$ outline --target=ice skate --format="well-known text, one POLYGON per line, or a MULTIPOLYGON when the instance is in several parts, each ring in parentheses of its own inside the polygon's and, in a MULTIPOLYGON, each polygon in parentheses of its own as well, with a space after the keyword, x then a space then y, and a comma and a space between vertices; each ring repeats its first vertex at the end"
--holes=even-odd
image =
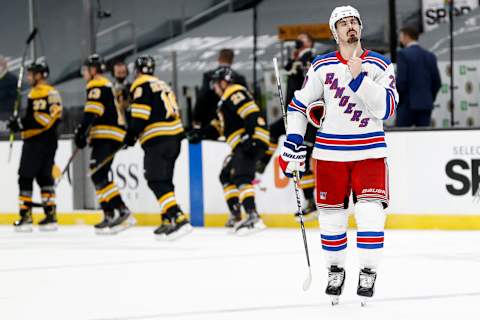
POLYGON ((94 224, 95 233, 98 235, 106 235, 111 234, 110 225, 112 221, 114 218, 114 213, 113 211, 111 212, 106 212, 105 211, 103 220, 99 223, 95 225, 94 224))
POLYGON ((264 230, 266 227, 262 220, 258 214, 258 213, 254 211, 250 213, 249 213, 247 218, 243 220, 239 223, 237 225, 235 228, 235 233, 240 236, 243 236, 258 232, 264 230))
POLYGON ((41 231, 54 231, 58 230, 57 218, 56 213, 56 208, 52 206, 53 207, 46 207, 45 210, 45 218, 41 220, 38 224, 40 232, 41 231))
POLYGON ((231 230, 232 231, 234 231, 237 225, 242 221, 241 216, 242 215, 236 215, 230 214, 229 218, 226 223, 225 226, 227 228, 231 230))
POLYGON ((230 230, 228 231, 233 233, 238 225, 241 221, 242 220, 241 215, 241 206, 239 203, 235 204, 231 210, 229 217, 229 218, 224 226, 229 229, 230 230))
POLYGON ((111 221, 110 226, 109 226, 112 233, 115 234, 119 233, 135 225, 136 221, 131 212, 128 208, 124 206, 118 209, 119 213, 119 216, 111 221))
POLYGON ((14 225, 14 230, 17 232, 33 232, 31 211, 29 210, 21 210, 20 213, 20 219, 14 222, 13 227, 14 225))
POLYGON ((45 218, 42 219, 38 224, 38 229, 41 231, 57 231, 58 229, 57 219, 57 215, 55 211, 52 211, 52 212, 45 214, 45 218))
POLYGON ((377 273, 369 268, 364 268, 360 270, 359 279, 357 291, 357 295, 362 296, 361 306, 365 307, 367 303, 367 299, 373 297, 374 293, 375 284, 377 273))
POLYGON ((342 294, 345 282, 345 270, 335 265, 334 265, 329 268, 328 275, 328 282, 327 287, 325 293, 330 296, 332 306, 338 305, 339 301, 339 296, 342 294))
POLYGON ((163 241, 167 240, 168 241, 172 241, 180 238, 190 233, 193 229, 188 219, 183 213, 179 213, 175 219, 166 219, 162 221, 162 225, 153 232, 156 236, 157 240, 163 241))
MULTIPOLYGON (((318 217, 318 213, 315 201, 314 199, 311 199, 307 201, 307 206, 302 210, 303 218, 304 222, 313 221, 317 219, 318 217)), ((294 215, 296 221, 300 222, 300 216, 298 212, 294 215)))

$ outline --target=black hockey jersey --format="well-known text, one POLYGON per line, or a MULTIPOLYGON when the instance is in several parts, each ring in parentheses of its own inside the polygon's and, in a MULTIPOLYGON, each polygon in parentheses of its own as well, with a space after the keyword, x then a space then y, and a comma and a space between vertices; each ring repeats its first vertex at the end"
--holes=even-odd
POLYGON ((237 84, 233 84, 227 87, 220 100, 218 111, 219 125, 215 125, 215 119, 211 123, 216 127, 220 135, 225 136, 227 144, 229 144, 232 150, 236 148, 242 140, 247 135, 255 139, 264 144, 268 149, 269 137, 269 132, 266 127, 266 122, 253 98, 246 88, 237 84))
POLYGON ((93 140, 98 139, 114 140, 115 141, 122 142, 126 132, 123 126, 120 107, 117 107, 111 82, 106 77, 100 76, 88 82, 87 87, 87 99, 84 110, 85 113, 90 113, 96 116, 90 129, 89 138, 93 140))
POLYGON ((181 137, 184 131, 180 116, 175 94, 166 83, 151 75, 140 75, 133 83, 130 90, 131 112, 131 121, 129 124, 129 128, 134 134, 139 136, 139 140, 142 145, 155 143, 160 137, 181 137))
POLYGON ((30 139, 34 137, 52 139, 57 139, 57 130, 58 124, 62 115, 62 103, 60 95, 55 88, 47 84, 39 84, 31 89, 28 95, 27 109, 25 115, 21 120, 23 128, 21 135, 24 140, 30 139))

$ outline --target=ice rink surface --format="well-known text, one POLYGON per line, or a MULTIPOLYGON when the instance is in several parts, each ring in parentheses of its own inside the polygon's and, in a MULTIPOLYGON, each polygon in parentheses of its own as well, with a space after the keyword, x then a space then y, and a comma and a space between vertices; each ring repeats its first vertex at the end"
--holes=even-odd
POLYGON ((326 284, 326 273, 321 252, 318 230, 309 229, 308 234, 313 270, 313 282, 310 290, 303 293, 301 286, 306 274, 304 251, 299 229, 271 230, 244 238, 228 235, 224 229, 195 229, 191 235, 172 243, 158 242, 153 237, 151 228, 135 228, 116 236, 95 236, 91 227, 64 227, 56 233, 15 234, 10 227, 0 227, 0 320, 60 319, 65 320, 81 319, 100 320, 187 319, 350 319, 436 319, 457 319, 462 316, 479 317, 478 308, 480 304, 480 232, 406 231, 388 231, 385 238, 386 248, 383 262, 379 271, 375 297, 366 308, 360 307, 360 300, 355 294, 358 272, 354 232, 350 231, 346 287, 339 306, 332 307, 328 298, 323 292, 326 284))

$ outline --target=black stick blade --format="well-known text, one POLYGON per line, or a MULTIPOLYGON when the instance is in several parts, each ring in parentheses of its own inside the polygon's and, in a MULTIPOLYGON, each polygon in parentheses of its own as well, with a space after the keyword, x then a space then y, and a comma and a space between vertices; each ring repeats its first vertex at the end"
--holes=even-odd
POLYGON ((30 43, 35 37, 38 31, 39 30, 35 27, 32 31, 27 39, 26 43, 29 44, 30 44, 30 43))

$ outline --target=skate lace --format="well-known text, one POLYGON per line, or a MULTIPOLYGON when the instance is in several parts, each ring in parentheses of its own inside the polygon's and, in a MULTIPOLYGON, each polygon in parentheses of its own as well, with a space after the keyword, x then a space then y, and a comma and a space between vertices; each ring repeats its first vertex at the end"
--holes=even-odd
POLYGON ((341 272, 329 272, 328 275, 328 286, 338 287, 341 286, 341 285, 343 281, 343 273, 341 272))
POLYGON ((364 274, 360 274, 360 287, 367 288, 372 288, 374 283, 375 278, 374 275, 366 274, 362 273, 364 274))

